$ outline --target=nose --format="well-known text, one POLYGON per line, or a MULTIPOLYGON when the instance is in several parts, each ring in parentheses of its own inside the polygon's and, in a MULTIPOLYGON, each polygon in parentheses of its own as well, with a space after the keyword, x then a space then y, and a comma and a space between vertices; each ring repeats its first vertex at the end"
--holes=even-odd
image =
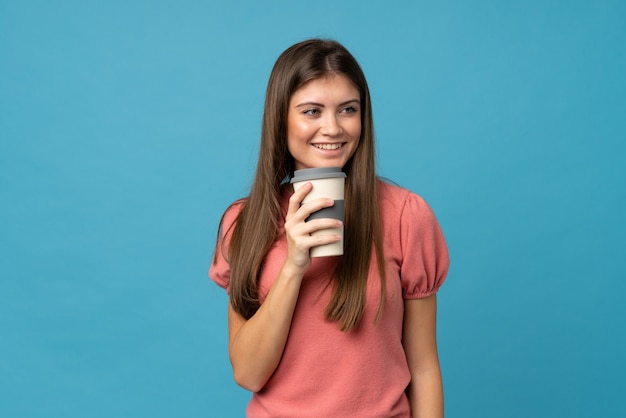
POLYGON ((338 119, 338 115, 329 113, 327 113, 323 119, 322 132, 324 135, 331 136, 336 136, 342 133, 342 128, 339 120, 338 119))

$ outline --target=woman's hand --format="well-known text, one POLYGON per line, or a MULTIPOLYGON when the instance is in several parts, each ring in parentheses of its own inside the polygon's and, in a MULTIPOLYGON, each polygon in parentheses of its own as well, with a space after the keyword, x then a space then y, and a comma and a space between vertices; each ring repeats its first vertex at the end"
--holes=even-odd
POLYGON ((296 191, 290 198, 285 223, 285 229, 288 247, 288 255, 285 264, 289 264, 303 275, 310 264, 310 259, 309 250, 313 247, 338 241, 342 238, 338 235, 321 235, 311 236, 313 232, 324 229, 336 228, 341 226, 341 221, 334 219, 316 219, 305 223, 305 219, 313 213, 321 209, 333 206, 335 202, 331 199, 318 199, 302 204, 303 200, 312 189, 312 184, 308 181, 296 191))

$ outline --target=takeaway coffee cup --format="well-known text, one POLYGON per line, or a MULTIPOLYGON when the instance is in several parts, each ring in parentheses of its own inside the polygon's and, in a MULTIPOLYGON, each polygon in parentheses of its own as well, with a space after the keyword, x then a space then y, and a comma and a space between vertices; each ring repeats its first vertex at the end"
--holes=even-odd
MULTIPOLYGON (((346 174, 342 172, 340 167, 327 167, 323 168, 316 168, 296 170, 291 181, 295 191, 307 182, 311 182, 313 186, 311 191, 305 196, 303 203, 320 198, 330 198, 334 200, 334 206, 322 209, 311 214, 307 220, 322 218, 332 218, 344 221, 344 187, 346 174)), ((341 236, 341 240, 336 242, 311 248, 310 253, 310 257, 316 257, 335 256, 343 254, 343 226, 340 227, 316 231, 313 235, 333 235, 337 234, 341 236)))

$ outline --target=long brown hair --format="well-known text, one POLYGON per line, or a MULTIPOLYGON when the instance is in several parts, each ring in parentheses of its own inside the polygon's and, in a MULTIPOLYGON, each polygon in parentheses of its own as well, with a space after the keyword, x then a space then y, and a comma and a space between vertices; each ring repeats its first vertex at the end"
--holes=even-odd
POLYGON ((361 104, 361 137, 355 153, 342 169, 346 173, 345 206, 344 255, 340 257, 334 275, 333 292, 325 313, 327 319, 338 322, 342 331, 348 331, 357 327, 364 312, 367 281, 372 252, 374 247, 381 280, 381 296, 376 319, 382 315, 385 295, 385 272, 378 204, 372 111, 369 91, 365 77, 357 61, 341 44, 333 40, 311 39, 291 46, 280 55, 272 70, 266 92, 259 157, 254 183, 233 226, 227 257, 230 264, 230 302, 234 310, 248 320, 259 308, 258 281, 264 258, 276 238, 282 222, 281 195, 284 187, 283 180, 294 171, 294 160, 287 148, 287 119, 289 102, 293 93, 307 82, 334 74, 340 74, 352 81, 359 91, 361 104))

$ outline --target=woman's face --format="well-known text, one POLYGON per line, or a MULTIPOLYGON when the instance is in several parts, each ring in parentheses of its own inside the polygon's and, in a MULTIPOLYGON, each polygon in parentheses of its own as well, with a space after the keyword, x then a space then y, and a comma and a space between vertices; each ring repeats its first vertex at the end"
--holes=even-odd
POLYGON ((359 143, 361 132, 361 107, 359 91, 349 79, 341 75, 334 75, 327 77, 311 80, 294 92, 289 103, 287 126, 287 133, 288 149, 295 162, 295 169, 326 167, 343 167, 353 155, 359 143))

